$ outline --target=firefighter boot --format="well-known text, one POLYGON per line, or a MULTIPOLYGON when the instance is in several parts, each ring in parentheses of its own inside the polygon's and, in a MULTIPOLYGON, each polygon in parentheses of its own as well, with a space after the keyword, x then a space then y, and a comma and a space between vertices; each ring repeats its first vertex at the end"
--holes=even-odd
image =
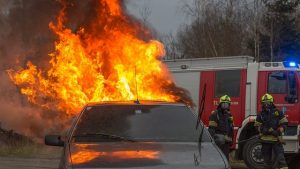
POLYGON ((278 168, 281 169, 288 169, 286 161, 284 156, 284 152, 283 145, 280 143, 275 143, 273 146, 274 151, 276 156, 276 158, 278 162, 278 168))

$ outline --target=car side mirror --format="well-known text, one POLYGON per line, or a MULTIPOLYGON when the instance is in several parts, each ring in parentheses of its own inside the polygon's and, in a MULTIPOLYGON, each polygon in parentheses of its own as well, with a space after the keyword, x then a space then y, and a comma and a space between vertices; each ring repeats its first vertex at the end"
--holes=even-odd
POLYGON ((55 146, 64 146, 64 142, 65 141, 61 140, 61 136, 57 135, 48 135, 46 136, 45 137, 45 143, 46 145, 55 146))

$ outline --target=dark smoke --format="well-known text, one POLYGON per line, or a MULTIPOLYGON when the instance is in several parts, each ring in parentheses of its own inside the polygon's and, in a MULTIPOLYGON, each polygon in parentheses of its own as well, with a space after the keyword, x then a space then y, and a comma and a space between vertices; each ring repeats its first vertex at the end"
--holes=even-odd
MULTIPOLYGON (((48 54, 54 51, 54 44, 56 37, 49 28, 49 23, 56 20, 57 14, 62 6, 58 1, 50 0, 0 0, 0 119, 1 127, 7 129, 12 129, 16 132, 35 138, 42 138, 45 133, 56 132, 60 131, 67 125, 62 125, 54 122, 58 120, 63 123, 69 123, 62 120, 66 117, 61 117, 61 113, 54 111, 42 109, 28 103, 27 99, 19 93, 19 89, 12 83, 7 74, 7 69, 12 69, 17 70, 25 66, 28 61, 30 61, 42 68, 47 68, 49 60, 48 54)), ((80 25, 89 20, 91 10, 95 1, 88 0, 84 1, 71 1, 67 3, 72 6, 72 10, 68 11, 72 17, 70 17, 67 25, 76 31, 80 25)))
MULTIPOLYGON (((0 0, 0 119, 1 127, 8 129, 12 129, 17 132, 31 137, 37 139, 41 138, 48 133, 54 133, 60 131, 70 122, 64 119, 70 119, 70 117, 62 117, 63 113, 58 112, 54 109, 46 110, 29 103, 26 97, 21 95, 17 86, 15 86, 9 78, 7 72, 8 69, 18 70, 25 67, 28 60, 40 68, 48 68, 48 63, 50 58, 48 54, 54 51, 54 46, 57 36, 48 28, 51 21, 55 22, 57 15, 62 7, 62 5, 59 1, 51 0, 0 0)), ((100 5, 98 0, 67 0, 67 15, 66 27, 71 28, 74 33, 78 31, 80 27, 84 27, 88 32, 92 21, 97 17, 97 9, 95 6, 100 5)), ((170 86, 166 86, 166 90, 172 91, 171 93, 181 96, 182 102, 193 104, 184 89, 178 88, 173 84, 170 86)), ((146 40, 151 38, 151 32, 147 30, 141 30, 139 36, 146 40)), ((136 20, 132 19, 131 22, 138 25, 141 24, 136 20)), ((120 0, 123 6, 125 1, 120 0)), ((141 29, 144 29, 143 26, 137 26, 141 29)), ((99 26, 97 29, 101 29, 99 26)))
MULTIPOLYGON (((42 138, 45 133, 57 132, 62 130, 68 122, 66 117, 61 117, 65 113, 60 113, 54 110, 46 110, 31 104, 27 101, 26 97, 21 95, 18 88, 12 83, 7 74, 7 70, 12 69, 17 70, 25 66, 28 61, 30 61, 41 68, 47 68, 49 60, 48 54, 54 51, 54 44, 56 37, 53 32, 49 29, 49 23, 56 20, 57 15, 62 6, 59 1, 51 0, 0 0, 0 121, 1 127, 9 130, 12 129, 16 132, 38 139, 42 138), (59 124, 54 122, 60 121, 59 124)), ((95 7, 98 2, 97 0, 70 0, 65 2, 70 6, 67 10, 68 18, 66 26, 70 28, 75 32, 78 30, 79 26, 89 25, 89 22, 96 17, 96 11, 95 7)))

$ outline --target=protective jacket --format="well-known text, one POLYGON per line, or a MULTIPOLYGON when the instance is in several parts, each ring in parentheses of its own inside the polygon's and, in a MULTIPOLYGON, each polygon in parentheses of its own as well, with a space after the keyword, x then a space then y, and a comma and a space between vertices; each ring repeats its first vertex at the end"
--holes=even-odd
POLYGON ((225 139, 226 142, 230 142, 231 144, 233 137, 233 117, 229 111, 222 112, 222 110, 218 109, 214 111, 213 111, 210 116, 209 119, 209 131, 212 136, 215 137, 216 134, 223 135, 224 135, 225 139))
POLYGON ((258 114, 255 122, 255 126, 257 127, 260 134, 260 137, 262 141, 273 142, 281 142, 282 140, 282 136, 284 135, 284 131, 288 122, 288 121, 286 117, 283 112, 279 111, 274 105, 269 111, 265 110, 261 112, 258 114))

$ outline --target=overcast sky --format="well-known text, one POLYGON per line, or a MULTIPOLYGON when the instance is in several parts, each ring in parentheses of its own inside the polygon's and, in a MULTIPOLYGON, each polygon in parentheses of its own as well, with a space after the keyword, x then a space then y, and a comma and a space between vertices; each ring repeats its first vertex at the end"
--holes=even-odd
POLYGON ((149 8, 151 13, 148 20, 152 26, 154 28, 155 28, 158 33, 162 34, 166 34, 170 32, 175 33, 179 29, 180 25, 188 23, 188 19, 182 11, 182 7, 184 3, 185 2, 190 3, 194 0, 128 0, 127 7, 128 11, 135 16, 141 18, 141 10, 144 10, 146 6, 147 7, 149 8))

